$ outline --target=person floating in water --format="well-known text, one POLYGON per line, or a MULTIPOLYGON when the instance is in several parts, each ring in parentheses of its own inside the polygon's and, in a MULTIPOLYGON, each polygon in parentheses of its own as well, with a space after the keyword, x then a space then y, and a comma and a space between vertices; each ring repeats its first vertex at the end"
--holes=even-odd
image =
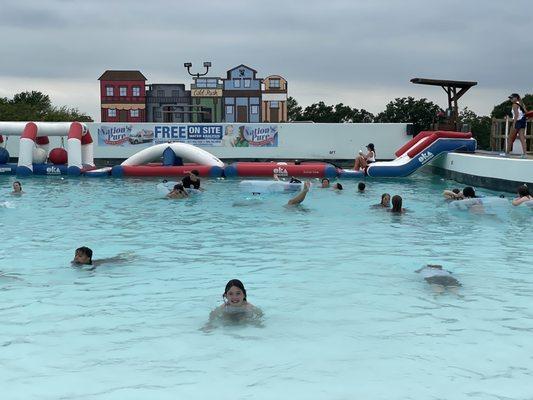
POLYGON ((260 327, 263 314, 261 309, 248 302, 246 289, 241 281, 237 279, 232 279, 227 283, 222 297, 224 301, 222 305, 213 310, 210 314, 208 323, 204 326, 203 330, 208 331, 220 324, 243 324, 250 323, 260 327))
POLYGON ((330 186, 330 180, 327 178, 323 178, 321 182, 321 186, 319 187, 324 188, 329 188, 330 186))
POLYGON ((359 182, 358 185, 358 193, 363 193, 365 192, 366 184, 363 182, 359 182))
POLYGON ((185 190, 182 184, 178 184, 174 185, 173 190, 166 195, 167 198, 176 199, 181 199, 188 198, 189 196, 188 192, 185 190))
POLYGON ((456 278, 452 276, 451 272, 444 270, 442 266, 433 264, 429 264, 415 271, 415 272, 421 274, 426 282, 431 285, 433 290, 438 293, 442 293, 447 289, 454 291, 459 287, 463 285, 459 282, 456 278))
POLYGON ((381 196, 381 201, 379 204, 375 204, 371 207, 374 208, 386 208, 386 209, 390 208, 391 204, 391 198, 390 194, 386 193, 383 193, 381 196))
POLYGON ((336 182, 336 183, 333 184, 332 188, 336 191, 342 191, 343 189, 343 187, 341 183, 336 182))
POLYGON ((76 249, 74 258, 71 263, 75 266, 81 266, 88 265, 93 267, 93 268, 99 265, 111 263, 123 263, 131 261, 131 255, 128 253, 120 254, 116 256, 108 258, 96 260, 92 260, 93 253, 92 249, 85 246, 83 246, 76 249))
POLYGON ((402 197, 398 195, 394 195, 392 198, 392 208, 386 210, 392 213, 399 214, 405 213, 407 211, 404 207, 403 209, 402 206, 403 201, 402 197))
POLYGON ((525 184, 517 188, 517 195, 518 197, 514 199, 513 200, 512 202, 513 206, 517 206, 521 204, 529 201, 533 201, 533 197, 530 193, 528 188, 525 184))
POLYGON ((20 181, 14 181, 12 186, 13 188, 13 192, 12 190, 11 194, 16 195, 20 195, 24 193, 25 193, 22 189, 22 187, 20 181))
POLYGON ((447 200, 461 200, 469 198, 477 198, 474 187, 466 186, 461 192, 460 190, 456 188, 451 190, 444 190, 443 195, 447 200))
POLYGON ((203 188, 200 188, 200 180, 199 175, 200 175, 198 170, 194 169, 189 172, 189 174, 182 179, 182 183, 183 187, 188 189, 192 187, 193 188, 199 190, 203 190, 203 188))
POLYGON ((310 186, 310 182, 306 181, 303 186, 301 191, 294 197, 288 201, 287 205, 290 206, 294 206, 300 204, 304 201, 306 196, 309 191, 310 186))

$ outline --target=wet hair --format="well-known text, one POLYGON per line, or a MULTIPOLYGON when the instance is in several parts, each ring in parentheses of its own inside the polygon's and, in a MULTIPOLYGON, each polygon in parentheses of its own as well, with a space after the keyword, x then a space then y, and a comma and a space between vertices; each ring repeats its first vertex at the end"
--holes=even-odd
POLYGON ((433 268, 441 270, 443 269, 442 265, 432 264, 427 264, 428 269, 429 268, 433 268))
POLYGON ((452 189, 452 192, 456 194, 459 194, 460 192, 461 191, 457 188, 453 188, 455 189, 452 189))
POLYGON ((390 199, 390 194, 386 193, 383 193, 381 196, 381 204, 383 204, 383 199, 384 201, 385 196, 389 196, 390 199))
POLYGON ((21 190, 22 190, 22 186, 20 182, 21 181, 15 181, 14 180, 13 185, 16 184, 18 184, 21 190))
POLYGON ((395 212, 400 213, 402 212, 402 197, 398 195, 394 195, 391 200, 392 204, 392 207, 391 212, 395 212))
POLYGON ((325 178, 322 178, 321 182, 324 183, 322 182, 327 181, 329 184, 330 180, 328 178, 324 177, 325 178))
POLYGON ((339 190, 343 190, 343 187, 341 183, 336 183, 335 186, 335 188, 339 190))
POLYGON ((175 185, 174 185, 173 189, 176 190, 182 190, 184 189, 183 184, 177 184, 175 185))
POLYGON ((199 176, 200 174, 198 170, 194 169, 190 171, 190 173, 196 176, 199 176))
POLYGON ((529 196, 531 195, 529 191, 529 188, 525 185, 523 185, 517 188, 517 192, 520 197, 524 197, 529 196))
POLYGON ((302 183, 299 179, 292 177, 291 178, 289 182, 290 183, 302 183))
POLYGON ((79 253, 86 255, 89 259, 89 264, 92 264, 92 259, 93 251, 89 248, 85 246, 83 246, 78 248, 77 248, 75 252, 76 254, 79 253))
POLYGON ((226 295, 229 290, 234 286, 238 288, 243 292, 244 296, 244 301, 247 301, 246 293, 246 289, 245 289, 243 284, 240 280, 236 279, 231 279, 226 285, 225 290, 223 296, 224 299, 226 295))
POLYGON ((369 143, 366 147, 372 151, 375 152, 375 148, 373 143, 369 143))
POLYGON ((475 191, 473 187, 467 186, 469 187, 465 187, 462 192, 463 192, 463 195, 468 198, 475 198, 476 196, 475 191))
POLYGON ((364 191, 366 187, 366 184, 363 182, 359 182, 358 185, 358 190, 360 191, 364 191))

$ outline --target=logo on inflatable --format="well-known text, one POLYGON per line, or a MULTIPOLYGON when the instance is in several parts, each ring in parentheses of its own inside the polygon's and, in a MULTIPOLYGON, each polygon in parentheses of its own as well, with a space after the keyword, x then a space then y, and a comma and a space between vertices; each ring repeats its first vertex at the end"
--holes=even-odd
POLYGON ((287 170, 281 167, 280 167, 273 169, 273 173, 274 173, 281 176, 288 176, 288 174, 287 170))
POLYGON ((49 175, 56 175, 61 174, 61 170, 57 167, 53 166, 46 168, 46 174, 49 175))
POLYGON ((434 157, 434 154, 429 151, 422 153, 418 159, 418 161, 422 164, 424 164, 430 160, 434 157))

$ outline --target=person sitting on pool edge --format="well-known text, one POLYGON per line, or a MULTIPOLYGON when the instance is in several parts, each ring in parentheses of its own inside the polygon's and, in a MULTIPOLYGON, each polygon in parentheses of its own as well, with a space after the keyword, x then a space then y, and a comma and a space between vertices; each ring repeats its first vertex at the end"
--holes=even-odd
POLYGON ((513 206, 518 206, 523 203, 525 202, 532 201, 533 197, 530 193, 528 188, 525 184, 517 188, 517 193, 518 197, 514 199, 513 200, 512 202, 513 206))
POLYGON ((182 179, 182 183, 184 188, 191 188, 191 186, 195 189, 199 190, 203 190, 200 186, 200 180, 199 175, 200 175, 198 170, 194 169, 189 172, 189 174, 182 179))
POLYGON ((22 189, 22 187, 20 181, 14 181, 12 185, 13 189, 14 190, 10 194, 19 195, 24 193, 22 189))
POLYGON ((381 202, 372 206, 374 208, 390 208, 391 197, 390 194, 386 193, 383 193, 381 196, 381 202))
POLYGON ((392 208, 387 210, 388 211, 392 213, 396 213, 398 214, 405 213, 406 209, 402 207, 402 201, 403 203, 402 197, 398 195, 394 195, 392 198, 392 208))
POLYGON ((310 186, 310 182, 306 181, 303 186, 301 191, 294 197, 288 201, 287 206, 292 206, 297 205, 303 202, 306 196, 309 191, 310 186))
POLYGON ((373 143, 369 143, 366 147, 368 151, 366 155, 364 154, 360 151, 358 156, 356 158, 354 164, 354 170, 357 171, 361 170, 365 170, 369 164, 375 162, 375 158, 376 154, 374 145, 373 143))
POLYGON ((166 197, 174 199, 180 199, 187 198, 190 196, 184 188, 182 184, 178 184, 174 185, 173 190, 166 195, 166 197))
POLYGON ((367 185, 363 182, 359 182, 358 185, 358 192, 360 193, 364 193, 366 186, 367 185))

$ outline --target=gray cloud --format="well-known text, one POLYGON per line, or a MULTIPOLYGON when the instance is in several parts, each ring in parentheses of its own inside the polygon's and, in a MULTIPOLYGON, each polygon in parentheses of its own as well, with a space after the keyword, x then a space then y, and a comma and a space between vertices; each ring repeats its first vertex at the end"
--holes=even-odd
MULTIPOLYGON (((428 92, 408 82, 414 76, 478 81, 479 85, 464 99, 471 101, 477 112, 488 113, 493 105, 503 100, 508 91, 531 92, 533 41, 529 40, 527 1, 518 0, 508 4, 480 0, 435 2, 420 0, 402 1, 388 0, 272 1, 268 2, 251 0, 228 1, 208 0, 198 3, 165 0, 71 1, 52 0, 46 2, 30 0, 21 2, 2 2, 0 14, 0 49, 3 61, 0 65, 0 80, 17 88, 26 79, 95 83, 89 98, 97 97, 99 76, 105 69, 139 69, 153 82, 191 82, 182 66, 185 60, 199 65, 206 59, 214 63, 213 73, 222 77, 231 66, 244 63, 257 69, 262 77, 277 72, 289 80, 291 94, 304 104, 325 98, 352 103, 356 107, 372 108, 356 93, 378 93, 383 102, 381 108, 398 93, 405 96, 428 92), (480 98, 489 93, 501 93, 501 98, 480 98)), ((86 103, 80 99, 81 93, 73 93, 68 104, 83 107, 86 103)), ((443 104, 443 94, 434 88, 430 99, 443 104)), ((1 92, 10 91, 4 85, 1 92)))

